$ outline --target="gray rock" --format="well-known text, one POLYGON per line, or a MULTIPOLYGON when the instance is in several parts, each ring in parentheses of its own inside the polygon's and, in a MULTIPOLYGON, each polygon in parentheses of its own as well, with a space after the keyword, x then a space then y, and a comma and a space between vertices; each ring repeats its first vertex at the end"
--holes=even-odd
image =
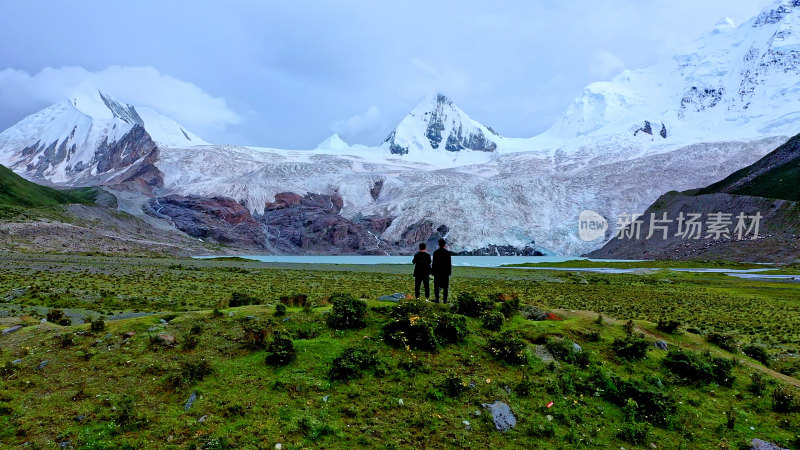
POLYGON ((165 325, 169 323, 168 321, 164 319, 160 319, 160 323, 165 325))
POLYGON ((22 363, 22 359, 18 359, 11 361, 11 364, 16 365, 22 363))
POLYGON ((655 341, 654 346, 659 349, 666 351, 668 348, 668 344, 667 342, 663 340, 660 340, 656 342, 655 341))
POLYGON ((37 370, 41 370, 43 369, 49 364, 50 360, 43 360, 36 368, 37 370))
POLYGON ((148 329, 148 333, 150 333, 155 332, 160 330, 161 328, 157 326, 153 326, 148 329))
POLYGON ((485 403, 481 405, 488 409, 492 415, 493 422, 497 431, 507 431, 515 427, 517 423, 517 421, 510 408, 506 403, 500 401, 496 401, 491 404, 485 403))
POLYGON ((322 397, 323 401, 323 402, 327 403, 329 398, 329 396, 327 395, 322 397))
POLYGON ((751 442, 751 450, 788 450, 781 447, 777 445, 760 439, 754 438, 751 442))
POLYGON ((198 423, 199 422, 201 423, 206 422, 207 418, 207 415, 203 415, 202 417, 198 419, 198 423))
POLYGON ((576 352, 580 352, 582 351, 582 347, 578 344, 577 343, 573 343, 572 346, 573 351, 576 352))
POLYGON ((462 423, 465 427, 466 430, 471 430, 471 425, 469 421, 465 420, 463 420, 462 423))
POLYGON ((184 410, 187 411, 191 408, 197 397, 197 391, 192 391, 186 403, 185 402, 184 410))
POLYGON ((389 295, 385 295, 378 297, 378 301, 398 302, 403 299, 407 297, 405 293, 396 293, 389 295))
POLYGON ((15 332, 21 329, 22 327, 22 325, 14 325, 14 326, 2 330, 2 335, 7 335, 15 332))

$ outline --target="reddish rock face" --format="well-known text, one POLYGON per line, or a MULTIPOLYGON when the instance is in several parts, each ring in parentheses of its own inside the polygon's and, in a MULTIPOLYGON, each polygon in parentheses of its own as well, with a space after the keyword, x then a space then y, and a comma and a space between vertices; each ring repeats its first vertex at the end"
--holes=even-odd
POLYGON ((150 214, 160 217, 169 217, 177 228, 191 236, 203 239, 208 239, 222 243, 227 243, 249 248, 263 249, 265 245, 265 237, 262 225, 254 219, 248 210, 233 199, 221 197, 212 198, 174 195, 152 199, 148 205, 150 214))
POLYGON ((285 208, 297 205, 301 203, 303 199, 301 195, 289 192, 285 192, 276 194, 274 202, 265 204, 265 210, 272 210, 285 208))

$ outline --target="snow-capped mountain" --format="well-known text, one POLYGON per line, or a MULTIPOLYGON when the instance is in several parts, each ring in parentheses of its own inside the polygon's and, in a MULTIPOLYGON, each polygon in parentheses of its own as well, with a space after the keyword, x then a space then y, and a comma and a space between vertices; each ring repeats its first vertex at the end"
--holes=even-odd
POLYGON ((207 144, 201 138, 187 131, 173 120, 161 115, 149 108, 136 108, 118 101, 106 94, 96 91, 89 95, 76 96, 27 117, 12 127, 0 133, 0 163, 9 167, 26 177, 42 181, 69 184, 102 183, 153 152, 158 144, 170 146, 181 146, 207 144))
POLYGON ((784 0, 775 3, 757 16, 736 27, 730 19, 721 20, 711 32, 701 37, 675 57, 652 66, 636 70, 625 70, 611 81, 593 83, 570 105, 564 115, 539 139, 544 142, 551 141, 582 142, 625 135, 630 141, 639 136, 650 148, 672 148, 697 142, 736 139, 756 139, 769 135, 793 135, 800 129, 800 1, 784 0))
POLYGON ((412 153, 429 153, 437 150, 441 151, 456 152, 464 150, 487 152, 494 152, 497 148, 496 140, 500 137, 492 129, 473 120, 449 99, 442 94, 438 94, 423 101, 411 112, 407 115, 385 140, 392 154, 401 155, 412 153))
POLYGON ((454 250, 530 248, 562 254, 581 254, 600 247, 604 241, 584 242, 577 237, 577 217, 582 210, 595 210, 614 222, 618 214, 642 212, 663 192, 702 187, 756 161, 800 129, 800 0, 784 0, 739 27, 724 20, 678 56, 646 68, 624 72, 611 81, 590 84, 546 133, 530 138, 506 138, 474 120, 441 93, 424 100, 405 117, 382 144, 374 147, 347 144, 335 134, 312 150, 289 150, 209 144, 154 111, 125 105, 101 94, 88 100, 75 99, 40 111, 0 134, 0 163, 33 180, 64 184, 110 184, 133 180, 150 188, 137 190, 153 197, 151 209, 178 224, 180 217, 201 220, 198 209, 231 210, 231 198, 248 209, 253 218, 246 219, 249 240, 264 239, 266 251, 332 251, 351 252, 404 251, 434 236, 446 236, 454 250), (292 227, 309 227, 314 236, 304 236, 292 227), (295 213, 308 219, 298 223, 295 213))

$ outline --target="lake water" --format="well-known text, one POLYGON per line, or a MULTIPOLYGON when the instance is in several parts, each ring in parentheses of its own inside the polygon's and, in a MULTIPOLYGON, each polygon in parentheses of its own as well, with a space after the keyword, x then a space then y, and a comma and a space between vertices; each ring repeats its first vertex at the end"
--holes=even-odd
MULTIPOLYGON (((251 259, 267 263, 288 263, 366 265, 391 264, 411 264, 413 256, 383 256, 363 255, 325 256, 303 255, 240 255, 241 258, 251 259)), ((588 258, 573 257, 547 256, 452 256, 452 262, 453 266, 470 267, 498 267, 503 265, 531 263, 555 263, 573 260, 583 260, 588 258)), ((198 257, 203 259, 212 257, 198 257)), ((602 260, 607 262, 613 260, 602 260)))

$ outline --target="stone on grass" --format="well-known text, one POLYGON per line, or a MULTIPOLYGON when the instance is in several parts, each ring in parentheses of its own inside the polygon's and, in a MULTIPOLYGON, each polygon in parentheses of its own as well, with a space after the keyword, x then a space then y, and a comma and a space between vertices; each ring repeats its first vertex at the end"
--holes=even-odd
POLYGON ((469 421, 465 420, 463 420, 462 423, 465 427, 466 430, 471 430, 471 425, 469 421))
POLYGON ((580 352, 582 351, 582 347, 578 344, 577 343, 573 343, 572 346, 574 352, 580 352))
POLYGON ((781 447, 777 445, 760 439, 754 438, 751 442, 751 450, 788 450, 781 447))
POLYGON ((668 348, 668 344, 667 342, 663 340, 659 340, 654 343, 654 346, 659 349, 662 350, 666 351, 668 348))
POLYGON ((378 297, 378 301, 398 302, 401 300, 406 299, 408 298, 407 294, 403 293, 396 293, 389 295, 385 295, 378 297))
POLYGON ((174 347, 177 342, 175 336, 164 333, 160 333, 154 338, 154 342, 160 345, 167 347, 174 347))
POLYGON ((197 397, 197 391, 192 391, 186 403, 185 402, 184 410, 187 411, 191 408, 197 397))
POLYGON ((508 404, 500 401, 496 401, 490 404, 486 403, 482 404, 482 406, 488 409, 492 415, 492 417, 496 430, 501 432, 510 430, 516 426, 517 421, 508 404))
POLYGON ((49 364, 50 360, 48 359, 49 360, 44 360, 38 365, 36 369, 38 370, 42 370, 43 369, 49 364))
POLYGON ((15 325, 13 326, 2 330, 2 335, 7 335, 15 332, 21 329, 22 327, 22 325, 15 325))

